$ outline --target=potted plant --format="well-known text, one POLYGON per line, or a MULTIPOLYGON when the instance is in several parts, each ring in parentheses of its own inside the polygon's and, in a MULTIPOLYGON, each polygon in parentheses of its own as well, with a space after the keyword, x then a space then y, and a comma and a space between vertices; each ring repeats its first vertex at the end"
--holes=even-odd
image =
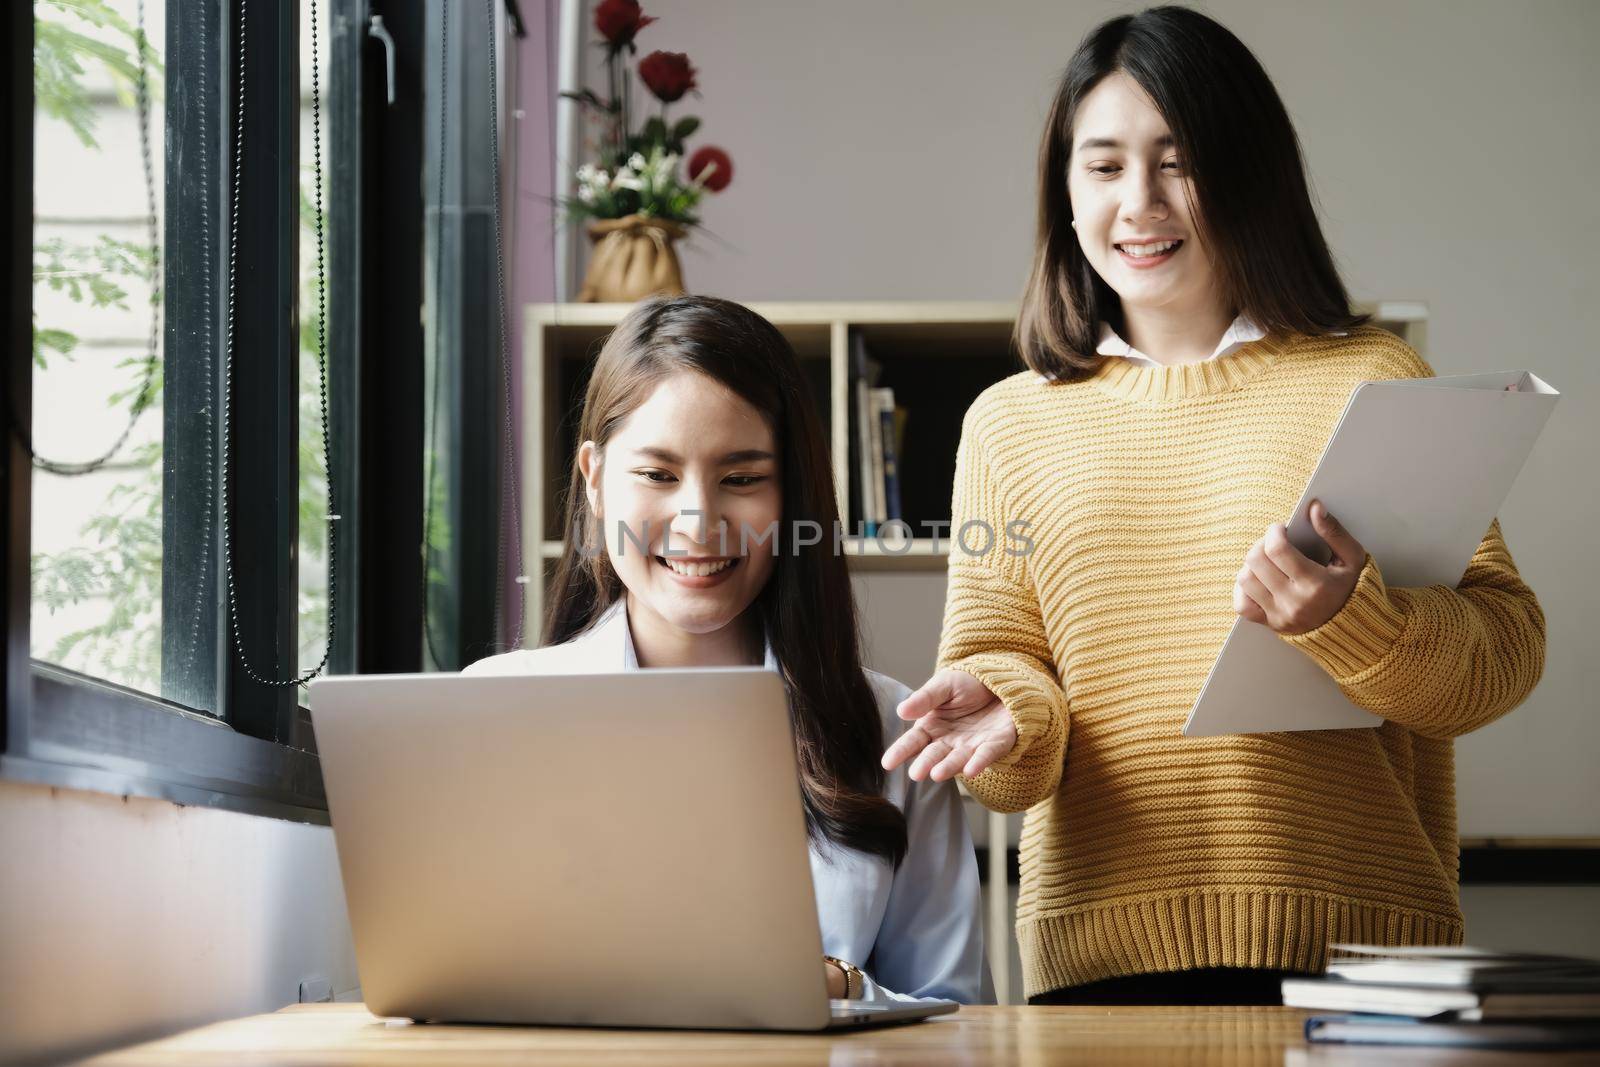
POLYGON ((637 55, 636 35, 658 19, 644 14, 637 0, 604 0, 595 7, 594 22, 606 57, 606 97, 589 89, 561 94, 579 103, 599 123, 599 137, 592 143, 593 159, 575 168, 576 194, 561 201, 567 221, 584 224, 595 247, 577 300, 630 302, 655 294, 677 295, 686 292, 674 244, 699 223, 698 208, 703 196, 726 189, 732 177, 732 161, 723 149, 707 145, 688 155, 686 143, 701 125, 695 116, 670 117, 669 108, 697 89, 697 73, 686 54, 654 50, 638 62, 637 75, 658 105, 635 129, 631 77, 625 57, 637 55))

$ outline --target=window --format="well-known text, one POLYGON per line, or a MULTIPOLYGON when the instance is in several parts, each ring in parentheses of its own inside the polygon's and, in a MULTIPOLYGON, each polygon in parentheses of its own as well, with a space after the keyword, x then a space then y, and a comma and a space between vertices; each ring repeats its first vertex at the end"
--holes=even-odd
POLYGON ((420 473, 421 405, 391 365, 362 363, 357 353, 374 349, 421 374, 420 277, 421 178, 422 52, 426 42, 421 6, 332 0, 39 0, 6 8, 6 43, 12 77, 6 95, 7 207, 32 236, 28 249, 14 235, 6 278, 13 307, 31 302, 30 348, 22 349, 16 327, 5 367, 9 485, 4 507, 8 590, 6 621, 8 640, 0 774, 325 820, 325 803, 300 688, 276 683, 307 674, 327 656, 331 670, 414 669, 420 664, 420 473), (402 52, 394 104, 386 99, 386 55, 367 35, 369 7, 380 8, 402 52), (328 516, 326 438, 339 497, 339 518, 328 516), (338 590, 327 582, 333 530, 340 532, 338 590), (327 646, 327 616, 341 607, 339 641, 327 646), (416 479, 416 498, 384 490, 416 479), (362 581, 366 541, 377 580, 362 581), (364 427, 358 413, 367 406, 383 417, 364 427), (411 631, 410 659, 393 635, 411 631))
MULTIPOLYGON (((223 617, 236 618, 242 673, 277 682, 307 674, 325 659, 329 552, 324 420, 327 201, 323 177, 321 76, 327 39, 315 3, 238 5, 230 14, 242 31, 214 34, 206 4, 173 2, 175 39, 200 54, 181 99, 165 99, 165 7, 157 0, 40 0, 36 21, 34 421, 37 452, 71 461, 35 464, 31 650, 34 657, 227 718, 214 668, 214 571, 223 562, 223 617), (185 171, 164 182, 165 114, 181 132, 185 171), (232 141, 222 136, 239 110, 237 79, 218 73, 244 69, 245 133, 232 141), (163 226, 167 194, 195 205, 192 225, 163 226), (276 284, 292 286, 297 318, 285 322, 285 302, 251 299, 276 284), (230 360, 235 386, 229 435, 216 417, 230 360), (285 516, 268 514, 291 484, 290 553, 277 544, 285 516), (286 589, 291 599, 265 620, 239 606, 275 600, 286 589), (222 457, 225 445, 232 492, 224 547, 222 457), (239 241, 239 278, 212 251, 239 241), (160 328, 163 290, 178 295, 165 341, 160 328), (164 447, 163 412, 174 429, 172 456, 164 447), (296 394, 297 404, 278 409, 270 397, 296 394), (289 56, 297 81, 279 81, 289 56), (163 234, 172 237, 173 253, 162 263, 163 234), (237 161, 244 181, 227 180, 237 161), (293 441, 289 464, 278 445, 293 441)), ((256 731, 285 716, 293 691, 249 695, 256 731)))
POLYGON ((439 465, 452 466, 442 522, 453 603, 442 634, 454 660, 475 631, 491 635, 497 457, 494 384, 501 376, 485 329, 493 321, 492 236, 478 220, 464 237, 455 211, 448 232, 426 224, 445 152, 451 202, 484 200, 492 75, 479 44, 505 16, 496 5, 450 5, 452 60, 441 68, 440 6, 388 0, 38 0, 0 6, 6 87, 0 130, 11 164, 0 173, 0 195, 8 211, 6 284, 12 314, 3 367, 7 491, 0 495, 6 698, 0 706, 0 776, 325 820, 326 809, 309 718, 292 683, 326 659, 329 672, 422 670, 425 365, 445 366, 439 465), (426 316, 443 340, 424 358, 424 262, 439 231, 450 312, 426 316), (437 89, 448 69, 450 112, 439 129, 437 89), (392 52, 368 30, 379 15, 392 52))
MULTIPOLYGON (((66 463, 36 468, 33 481, 31 652, 34 657, 147 692, 159 692, 162 673, 162 415, 159 263, 155 255, 165 216, 163 103, 167 84, 163 3, 146 2, 143 37, 130 3, 96 0, 48 1, 36 4, 33 284, 33 439, 39 455, 66 463), (149 119, 141 136, 141 110, 149 119)), ((200 710, 215 711, 213 701, 193 701, 200 710)))
POLYGON ((327 73, 324 62, 313 63, 314 52, 325 56, 328 45, 326 2, 299 0, 300 52, 298 87, 299 169, 299 203, 298 421, 296 618, 297 674, 311 670, 328 655, 330 531, 327 465, 332 438, 324 434, 326 419, 326 372, 329 301, 327 282, 329 213, 331 208, 328 168, 329 115, 326 109, 327 73))

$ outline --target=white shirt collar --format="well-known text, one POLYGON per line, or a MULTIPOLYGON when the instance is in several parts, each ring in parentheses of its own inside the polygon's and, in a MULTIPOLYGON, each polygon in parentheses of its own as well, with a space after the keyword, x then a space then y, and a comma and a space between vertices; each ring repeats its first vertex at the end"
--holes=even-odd
MULTIPOLYGON (((640 667, 628 620, 625 597, 614 603, 584 636, 585 641, 592 641, 603 662, 618 664, 622 670, 638 670, 640 667)), ((763 666, 768 670, 779 671, 777 662, 769 642, 765 646, 763 666)))
MULTIPOLYGON (((1227 355, 1246 345, 1266 337, 1266 332, 1245 316, 1241 315, 1234 319, 1210 356, 1204 361, 1211 361, 1227 355)), ((1162 365, 1135 349, 1108 324, 1102 322, 1097 354, 1125 358, 1138 365, 1148 367, 1158 367, 1162 365)))

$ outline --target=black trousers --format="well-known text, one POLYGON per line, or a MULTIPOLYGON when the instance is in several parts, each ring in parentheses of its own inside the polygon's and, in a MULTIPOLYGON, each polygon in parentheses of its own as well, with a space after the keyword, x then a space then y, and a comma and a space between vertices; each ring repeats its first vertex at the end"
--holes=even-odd
POLYGON ((1299 972, 1243 968, 1208 968, 1195 970, 1120 977, 1054 990, 1027 999, 1031 1005, 1281 1005, 1281 980, 1287 977, 1307 977, 1299 972))

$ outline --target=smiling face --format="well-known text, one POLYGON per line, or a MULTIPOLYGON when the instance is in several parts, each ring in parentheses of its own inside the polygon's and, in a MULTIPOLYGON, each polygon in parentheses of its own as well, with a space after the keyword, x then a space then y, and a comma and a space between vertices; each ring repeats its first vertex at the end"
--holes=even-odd
POLYGON ((1089 263, 1121 300, 1125 317, 1147 312, 1208 315, 1221 303, 1217 275, 1196 219, 1191 214, 1192 187, 1166 122, 1144 90, 1126 73, 1118 71, 1104 77, 1082 100, 1074 118, 1068 185, 1076 237, 1089 263))
POLYGON ((777 441, 772 428, 756 408, 712 377, 682 369, 660 380, 647 399, 620 423, 602 449, 590 440, 581 445, 578 457, 592 511, 601 518, 609 561, 626 588, 636 642, 641 628, 666 627, 675 644, 685 635, 712 636, 739 621, 774 573, 773 542, 757 539, 781 519, 783 497, 777 441), (752 531, 741 544, 741 529, 752 531))

